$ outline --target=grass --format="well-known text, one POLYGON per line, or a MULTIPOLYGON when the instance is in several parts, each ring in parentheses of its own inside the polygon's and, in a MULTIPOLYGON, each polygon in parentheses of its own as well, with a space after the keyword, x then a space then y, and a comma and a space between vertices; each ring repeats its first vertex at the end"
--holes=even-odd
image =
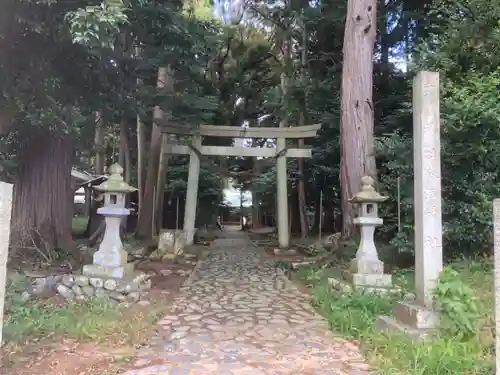
MULTIPOLYGON (((481 317, 472 337, 462 338, 445 331, 433 340, 425 342, 412 342, 407 337, 375 331, 375 321, 379 315, 391 315, 392 305, 398 298, 355 292, 348 294, 342 294, 336 291, 332 291, 327 281, 327 271, 305 266, 298 273, 303 280, 311 285, 311 301, 318 311, 327 318, 333 330, 354 341, 359 342, 369 362, 378 375, 447 375, 464 374, 473 375, 494 374, 494 337, 492 329, 494 322, 493 299, 493 269, 490 261, 482 259, 476 260, 463 260, 449 265, 459 273, 460 290, 469 286, 477 297, 478 310, 481 317)), ((409 271, 398 271, 394 276, 396 283, 407 290, 413 289, 413 273, 409 271)))
POLYGON ((142 341, 149 331, 151 324, 159 318, 166 307, 161 305, 134 306, 127 308, 115 305, 102 299, 92 299, 61 304, 56 304, 50 299, 23 303, 20 294, 27 282, 22 275, 15 273, 8 276, 6 299, 6 310, 4 326, 4 340, 9 344, 13 344, 44 339, 55 340, 59 337, 67 337, 76 339, 80 341, 91 341, 97 344, 104 344, 108 346, 127 345, 135 344, 142 341))
POLYGON ((72 217, 72 230, 73 234, 78 235, 80 235, 85 232, 87 226, 88 220, 88 216, 78 215, 72 217))

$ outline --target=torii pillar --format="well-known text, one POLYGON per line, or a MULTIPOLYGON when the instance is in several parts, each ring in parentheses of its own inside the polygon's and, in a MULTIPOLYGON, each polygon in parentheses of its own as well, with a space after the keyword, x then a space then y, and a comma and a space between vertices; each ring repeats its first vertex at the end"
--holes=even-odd
POLYGON ((286 138, 277 138, 276 144, 277 148, 276 153, 277 151, 278 156, 276 161, 277 181, 277 217, 278 239, 279 247, 285 249, 289 247, 289 240, 290 238, 288 220, 288 205, 287 178, 288 180, 287 171, 287 159, 285 150, 286 146, 286 138))
MULTIPOLYGON (((200 165, 200 156, 193 150, 190 151, 189 166, 187 188, 184 217, 184 223, 183 228, 186 238, 186 245, 192 245, 194 241, 195 226, 197 206, 200 165)), ((192 146, 198 150, 201 148, 201 136, 197 135, 193 135, 192 140, 192 146)))

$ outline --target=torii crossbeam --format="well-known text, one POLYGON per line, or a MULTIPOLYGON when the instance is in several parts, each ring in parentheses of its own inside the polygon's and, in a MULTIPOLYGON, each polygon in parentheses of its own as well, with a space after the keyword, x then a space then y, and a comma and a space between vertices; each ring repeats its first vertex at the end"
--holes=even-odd
POLYGON ((286 139, 302 139, 315 137, 322 124, 293 127, 267 128, 244 128, 228 126, 203 125, 196 127, 192 127, 173 124, 169 125, 162 119, 154 119, 162 128, 163 133, 187 136, 191 137, 191 145, 167 144, 166 154, 183 155, 190 155, 185 211, 184 216, 184 231, 186 235, 186 244, 189 245, 193 243, 194 236, 200 165, 200 156, 207 156, 272 157, 276 158, 277 172, 278 234, 280 248, 289 248, 288 205, 286 158, 311 158, 311 149, 286 148, 286 139), (254 138, 277 139, 277 148, 209 146, 202 145, 203 136, 239 138, 254 138))

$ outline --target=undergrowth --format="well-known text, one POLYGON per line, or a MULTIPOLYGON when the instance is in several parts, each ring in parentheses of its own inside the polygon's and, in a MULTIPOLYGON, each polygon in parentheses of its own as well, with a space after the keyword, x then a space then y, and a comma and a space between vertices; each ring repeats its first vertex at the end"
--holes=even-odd
MULTIPOLYGON (((378 375, 454 375, 458 374, 479 375, 491 375, 494 371, 494 338, 490 328, 493 296, 491 289, 492 282, 491 267, 489 275, 486 271, 487 267, 477 265, 480 262, 468 261, 444 268, 434 293, 436 304, 439 310, 443 328, 436 337, 428 341, 411 341, 406 337, 377 330, 375 326, 376 319, 382 315, 391 315, 393 303, 398 300, 397 296, 389 297, 355 291, 347 294, 334 291, 328 284, 327 271, 305 266, 299 271, 303 280, 311 285, 311 302, 320 313, 328 319, 331 329, 360 344, 370 364, 378 375)), ((412 288, 412 273, 407 271, 397 273, 394 278, 398 284, 404 288, 412 288)))

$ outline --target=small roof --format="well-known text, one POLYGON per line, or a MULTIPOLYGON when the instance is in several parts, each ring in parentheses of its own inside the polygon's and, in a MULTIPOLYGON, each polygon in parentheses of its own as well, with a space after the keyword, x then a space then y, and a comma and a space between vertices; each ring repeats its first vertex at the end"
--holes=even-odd
POLYGON ((362 203, 371 202, 375 203, 387 201, 388 197, 380 195, 373 187, 374 181, 372 177, 368 176, 364 176, 361 180, 361 189, 354 197, 349 200, 349 202, 354 203, 362 203))
POLYGON ((129 185, 124 181, 122 176, 123 172, 123 168, 119 164, 115 163, 108 168, 109 175, 108 179, 99 185, 94 187, 97 190, 103 192, 129 193, 137 190, 137 189, 129 185))
POLYGON ((90 174, 84 171, 80 171, 74 167, 71 170, 71 176, 77 180, 82 181, 87 181, 93 178, 94 177, 90 174))

